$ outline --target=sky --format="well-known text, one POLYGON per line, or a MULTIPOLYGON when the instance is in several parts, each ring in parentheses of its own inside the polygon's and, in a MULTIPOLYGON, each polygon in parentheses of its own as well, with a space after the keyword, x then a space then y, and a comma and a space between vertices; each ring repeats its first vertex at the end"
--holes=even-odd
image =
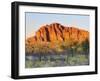
POLYGON ((26 20, 25 18, 26 28, 26 36, 36 35, 35 34, 35 33, 42 25, 49 24, 56 22, 61 24, 65 26, 73 26, 81 29, 85 29, 85 30, 89 31, 89 18, 90 20, 89 15, 84 15, 80 14, 82 15, 74 14, 62 14, 48 13, 38 13, 34 12, 36 13, 32 12, 26 12, 25 14, 26 20))

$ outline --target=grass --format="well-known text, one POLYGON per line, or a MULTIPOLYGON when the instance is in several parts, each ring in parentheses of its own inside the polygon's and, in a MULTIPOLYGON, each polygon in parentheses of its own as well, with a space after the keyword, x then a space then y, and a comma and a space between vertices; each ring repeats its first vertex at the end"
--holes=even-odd
POLYGON ((26 59, 25 67, 27 68, 31 68, 42 67, 51 67, 64 66, 72 66, 85 65, 89 65, 89 60, 87 56, 88 55, 84 55, 78 54, 74 56, 63 55, 65 56, 61 58, 61 56, 57 55, 59 56, 49 57, 51 56, 47 57, 47 56, 44 58, 45 57, 41 56, 42 59, 38 58, 38 60, 26 59), (45 59, 46 58, 46 61, 45 59))
POLYGON ((85 65, 89 65, 89 44, 87 41, 81 44, 77 43, 72 43, 74 44, 67 42, 69 43, 65 42, 55 42, 51 44, 52 43, 37 43, 33 45, 26 45, 26 56, 25 67, 28 68, 46 67, 50 67, 65 66, 74 66, 85 65), (28 56, 33 57, 30 59, 26 57, 30 57, 28 56))

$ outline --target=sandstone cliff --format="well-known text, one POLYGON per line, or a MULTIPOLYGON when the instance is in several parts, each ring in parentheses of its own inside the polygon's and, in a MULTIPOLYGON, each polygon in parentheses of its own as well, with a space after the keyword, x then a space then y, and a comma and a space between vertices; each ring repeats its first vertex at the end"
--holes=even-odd
POLYGON ((76 42, 82 42, 88 39, 89 41, 89 32, 84 30, 73 27, 70 27, 64 26, 58 23, 53 23, 49 25, 45 25, 41 27, 40 28, 36 33, 36 35, 27 39, 26 42, 27 43, 33 44, 37 42, 49 42, 60 41, 61 42, 66 41, 70 40, 68 41, 72 40, 76 42))

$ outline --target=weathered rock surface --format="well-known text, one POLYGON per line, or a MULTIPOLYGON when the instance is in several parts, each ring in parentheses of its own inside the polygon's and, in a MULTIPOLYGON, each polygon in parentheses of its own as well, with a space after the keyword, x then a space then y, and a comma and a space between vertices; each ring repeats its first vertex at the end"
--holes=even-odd
POLYGON ((84 30, 73 27, 70 27, 64 26, 58 23, 53 23, 49 25, 45 25, 41 27, 40 28, 36 33, 36 35, 32 37, 28 38, 27 37, 26 43, 33 44, 37 42, 49 42, 62 41, 60 42, 71 40, 78 42, 82 42, 86 40, 87 38, 89 41, 89 32, 84 30))

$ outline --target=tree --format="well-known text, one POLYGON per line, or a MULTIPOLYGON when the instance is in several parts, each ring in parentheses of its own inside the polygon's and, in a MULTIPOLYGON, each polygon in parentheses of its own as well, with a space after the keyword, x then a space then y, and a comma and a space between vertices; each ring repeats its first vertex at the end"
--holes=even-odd
POLYGON ((89 40, 87 38, 82 44, 83 50, 86 54, 89 52, 89 40))

